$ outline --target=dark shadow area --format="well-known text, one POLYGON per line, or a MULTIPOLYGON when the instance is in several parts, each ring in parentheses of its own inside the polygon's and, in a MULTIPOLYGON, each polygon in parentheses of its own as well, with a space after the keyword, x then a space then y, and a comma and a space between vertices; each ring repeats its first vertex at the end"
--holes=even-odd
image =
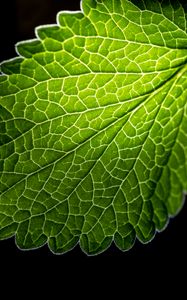
POLYGON ((59 11, 64 10, 80 10, 80 0, 69 1, 55 0, 10 0, 6 1, 1 1, 0 8, 0 22, 1 34, 0 32, 1 40, 0 57, 0 61, 16 56, 14 48, 15 43, 19 41, 31 39, 36 37, 35 35, 34 28, 37 26, 47 24, 52 24, 56 23, 56 15, 59 11))

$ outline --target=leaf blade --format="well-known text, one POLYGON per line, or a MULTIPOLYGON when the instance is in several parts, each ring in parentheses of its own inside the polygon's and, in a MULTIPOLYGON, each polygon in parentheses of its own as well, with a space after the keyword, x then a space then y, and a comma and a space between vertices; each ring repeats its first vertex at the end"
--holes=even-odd
POLYGON ((11 237, 15 230, 17 245, 23 249, 39 247, 48 241, 51 251, 59 253, 69 251, 79 242, 85 253, 96 254, 108 248, 113 239, 120 249, 126 250, 132 247, 136 237, 144 243, 152 239, 156 230, 162 230, 166 225, 169 215, 175 215, 182 205, 182 192, 186 189, 187 175, 187 146, 185 142, 187 117, 187 46, 187 39, 185 9, 178 1, 175 9, 170 5, 167 9, 157 2, 151 9, 147 1, 138 2, 123 0, 119 2, 114 0, 96 1, 85 0, 81 3, 84 11, 73 14, 62 13, 58 15, 58 25, 38 28, 37 33, 38 40, 17 44, 17 50, 24 58, 17 58, 2 64, 1 69, 4 74, 1 78, 0 103, 2 108, 1 119, 1 161, 2 169, 0 176, 0 211, 1 215, 0 238, 11 237))

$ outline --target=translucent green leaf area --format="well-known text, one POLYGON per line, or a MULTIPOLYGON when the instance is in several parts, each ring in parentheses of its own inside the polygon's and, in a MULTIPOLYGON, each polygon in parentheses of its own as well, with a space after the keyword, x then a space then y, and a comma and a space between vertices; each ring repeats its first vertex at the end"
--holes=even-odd
POLYGON ((108 248, 112 241, 122 250, 127 250, 132 247, 136 238, 144 243, 150 241, 157 231, 162 230, 166 225, 170 216, 175 215, 182 206, 187 184, 187 25, 186 8, 182 1, 116 0, 82 0, 82 11, 73 13, 63 12, 58 14, 58 25, 38 27, 36 31, 37 39, 17 44, 18 57, 1 64, 0 94, 0 238, 4 239, 15 235, 17 245, 22 249, 38 248, 47 242, 53 253, 63 253, 70 250, 79 242, 82 250, 88 254, 96 254, 108 248))

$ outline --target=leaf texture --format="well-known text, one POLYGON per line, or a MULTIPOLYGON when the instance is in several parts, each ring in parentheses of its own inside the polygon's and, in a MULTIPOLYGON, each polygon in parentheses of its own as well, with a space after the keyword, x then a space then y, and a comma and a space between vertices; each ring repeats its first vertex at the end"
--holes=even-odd
POLYGON ((19 57, 2 63, 0 82, 0 240, 15 235, 17 245, 22 249, 38 248, 47 242, 53 253, 63 253, 70 250, 79 242, 82 250, 89 254, 96 254, 108 248, 113 240, 121 250, 129 250, 137 237, 144 244, 154 237, 156 230, 160 231, 166 226, 168 219, 179 211, 183 203, 184 193, 187 189, 187 6, 181 1, 117 0, 82 0, 82 11, 73 13, 59 12, 56 25, 38 27, 36 31, 37 39, 31 41, 18 43, 16 47, 19 57))

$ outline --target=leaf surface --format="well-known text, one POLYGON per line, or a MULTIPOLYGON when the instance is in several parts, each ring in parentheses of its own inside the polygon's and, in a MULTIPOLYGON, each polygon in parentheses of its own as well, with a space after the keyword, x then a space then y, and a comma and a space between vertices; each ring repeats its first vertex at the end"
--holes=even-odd
POLYGON ((2 63, 0 82, 0 240, 16 235, 16 244, 23 249, 28 249, 40 247, 47 242, 54 253, 63 253, 70 250, 79 242, 82 250, 89 254, 96 254, 107 249, 113 240, 121 250, 127 250, 133 246, 136 237, 143 243, 150 241, 155 235, 156 230, 160 231, 166 226, 169 217, 175 215, 183 205, 183 192, 187 190, 187 29, 186 6, 182 1, 114 0, 82 0, 82 11, 73 13, 64 12, 58 13, 58 24, 51 26, 42 26, 36 29, 37 39, 20 43, 16 46, 19 57, 2 63))

